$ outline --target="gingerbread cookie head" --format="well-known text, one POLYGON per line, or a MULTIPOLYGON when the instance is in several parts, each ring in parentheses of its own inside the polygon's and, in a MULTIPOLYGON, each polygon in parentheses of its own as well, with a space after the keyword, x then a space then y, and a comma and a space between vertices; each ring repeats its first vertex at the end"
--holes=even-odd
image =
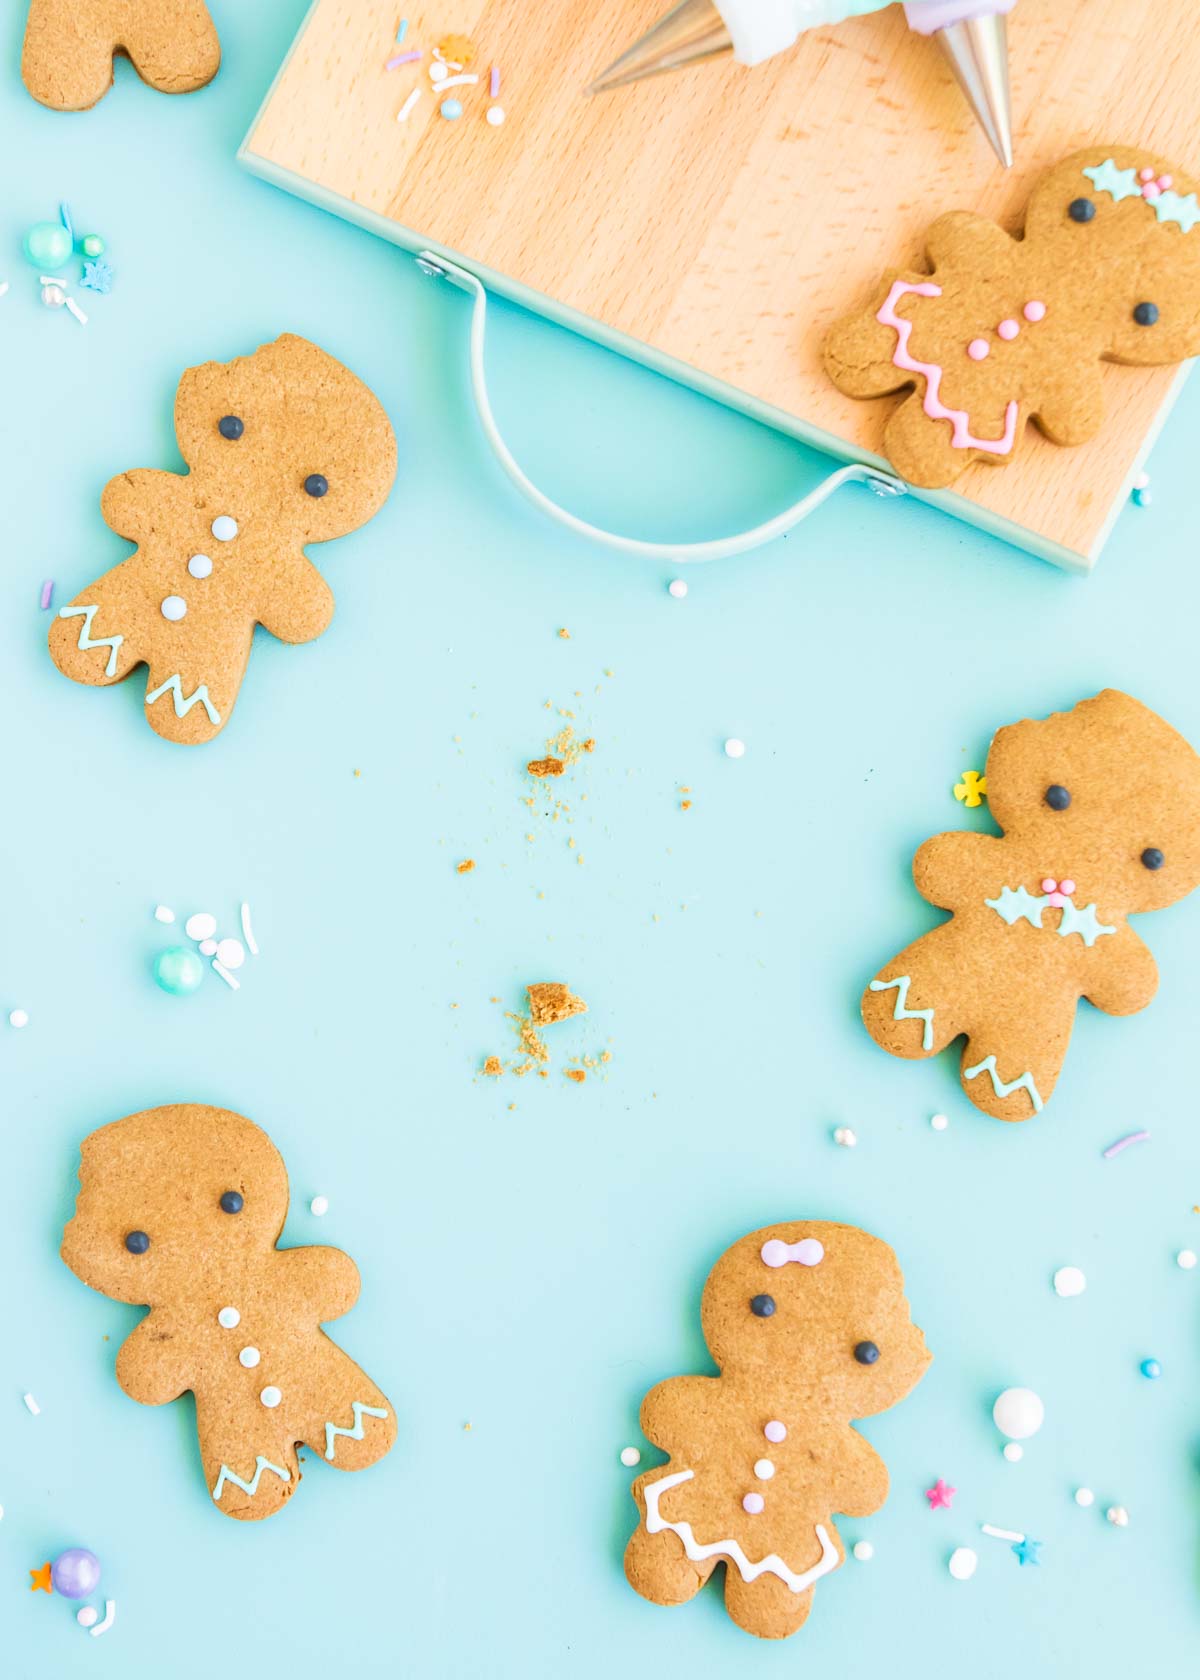
POLYGON ((209 1494, 222 1513, 241 1520, 259 1520, 282 1508, 300 1483, 299 1445, 339 1469, 363 1469, 386 1454, 397 1432, 392 1407, 372 1381, 321 1328, 353 1307, 360 1283, 349 1256, 327 1247, 276 1248, 289 1201, 283 1161, 266 1135, 249 1121, 227 1110, 184 1103, 140 1113, 102 1128, 84 1141, 77 1211, 64 1232, 62 1258, 85 1283, 108 1296, 151 1309, 117 1353, 116 1373, 124 1392, 143 1404, 160 1405, 193 1392, 200 1449, 209 1494))
POLYGON ((1200 882, 1200 757, 1180 734, 1150 709, 1121 691, 1107 690, 1066 712, 1001 728, 992 741, 987 760, 988 801, 994 818, 1014 844, 1028 849, 1044 876, 1074 882, 1073 896, 1095 902, 1105 918, 1163 908, 1188 895, 1200 882))
POLYGON ((180 380, 175 409, 177 439, 190 471, 183 475, 147 469, 128 470, 109 482, 101 501, 109 527, 136 544, 136 552, 61 608, 49 631, 50 654, 64 674, 88 686, 108 686, 147 664, 145 717, 157 734, 180 744, 206 743, 225 726, 238 696, 257 624, 289 644, 313 640, 328 627, 334 611, 333 593, 304 548, 345 534, 368 522, 385 499, 395 476, 397 444, 383 408, 362 382, 319 347, 289 334, 246 357, 192 368, 180 380))
POLYGON ((708 1278, 702 1299, 702 1326, 711 1354, 726 1376, 749 1383, 785 1380, 804 1387, 828 1415, 848 1421, 873 1415, 894 1406, 917 1384, 931 1360, 921 1332, 912 1322, 897 1258, 888 1244, 855 1227, 819 1222, 798 1222, 759 1230, 740 1240, 722 1256, 708 1278))
POLYGON ((272 542, 298 549, 348 534, 367 523, 385 502, 396 471, 396 441, 382 405, 359 379, 316 344, 287 333, 249 356, 226 363, 212 362, 187 370, 180 380, 175 405, 175 428, 180 450, 192 473, 214 488, 222 507, 236 508, 239 538, 269 531, 272 542))
POLYGON ((1169 161, 1136 147, 1099 147, 1078 151, 1044 175, 1030 200, 1024 242, 1074 283, 1085 306, 1075 330, 1092 338, 1099 355, 1129 365, 1169 365, 1200 353, 1200 184, 1169 161))
POLYGON ((287 1216, 288 1192, 285 1164, 266 1134, 244 1117, 225 1110, 192 1107, 149 1110, 92 1133, 81 1147, 80 1188, 75 1213, 64 1232, 62 1258, 88 1286, 119 1301, 151 1307, 176 1301, 194 1286, 198 1261, 216 1279, 273 1250, 287 1216), (187 1171, 180 1171, 180 1145, 186 1146, 187 1171), (181 1123, 180 1114, 197 1117, 181 1123))
POLYGON ((42 104, 59 110, 78 111, 94 105, 112 86, 114 56, 128 56, 143 81, 162 92, 187 93, 211 81, 220 66, 220 46, 205 0, 30 0, 22 60, 22 76, 29 93, 42 104))

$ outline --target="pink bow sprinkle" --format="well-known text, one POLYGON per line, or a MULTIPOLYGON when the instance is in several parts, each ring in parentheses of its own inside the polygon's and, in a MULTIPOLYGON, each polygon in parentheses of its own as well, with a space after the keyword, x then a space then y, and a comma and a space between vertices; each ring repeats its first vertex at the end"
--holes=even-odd
POLYGON ((768 1240, 762 1247, 761 1258, 764 1264, 773 1269, 781 1268, 789 1262, 794 1262, 807 1267, 814 1267, 823 1259, 825 1251, 822 1244, 815 1238, 804 1238, 790 1245, 777 1238, 768 1240))
POLYGON ((1070 896, 1076 889, 1076 883, 1071 879, 1065 878, 1060 881, 1047 877, 1041 883, 1043 892, 1047 894, 1047 902, 1050 907, 1063 907, 1068 901, 1070 896))

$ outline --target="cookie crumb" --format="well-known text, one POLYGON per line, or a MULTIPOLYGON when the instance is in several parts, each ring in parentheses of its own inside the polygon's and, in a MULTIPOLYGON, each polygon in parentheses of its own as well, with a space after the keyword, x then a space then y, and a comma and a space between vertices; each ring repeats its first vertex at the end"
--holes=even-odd
POLYGON ((537 778, 556 777, 563 775, 566 768, 566 762, 558 757, 549 756, 545 758, 529 761, 526 767, 529 774, 537 778))
POLYGON ((565 983, 557 982, 530 983, 526 988, 530 1004, 532 1022, 538 1026, 553 1024, 578 1014, 586 1013, 587 1006, 584 1000, 572 994, 565 983))
POLYGON ((483 1064, 482 1072, 488 1077, 499 1077, 503 1071, 503 1067, 500 1057, 492 1055, 486 1058, 483 1064))
POLYGON ((570 633, 568 629, 563 627, 558 630, 558 635, 560 639, 570 639, 570 633))
POLYGON ((456 865, 456 871, 460 876, 471 872, 476 868, 475 860, 471 858, 467 858, 456 865))
POLYGON ((578 1084, 582 1084, 586 1079, 586 1072, 581 1068, 567 1068, 564 1072, 565 1077, 578 1084))

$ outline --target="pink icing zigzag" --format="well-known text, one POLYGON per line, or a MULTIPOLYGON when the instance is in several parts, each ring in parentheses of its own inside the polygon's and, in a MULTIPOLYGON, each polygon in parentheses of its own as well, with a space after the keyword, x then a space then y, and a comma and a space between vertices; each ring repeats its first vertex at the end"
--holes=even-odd
POLYGON ((1018 401, 1010 400, 1006 406, 1004 432, 998 441, 975 438, 969 430, 969 417, 966 411, 950 408, 943 403, 939 395, 943 369, 938 365, 914 359, 907 350, 914 322, 895 313, 895 305, 907 292, 926 297, 940 296, 942 289, 932 282, 913 283, 897 280, 893 284, 886 300, 875 318, 882 324, 894 328, 897 334, 897 343, 893 356, 893 364, 905 371, 922 374, 926 382, 923 403, 924 412, 931 418, 951 420, 953 426, 952 439, 953 446, 1000 454, 1009 453, 1014 444, 1018 411, 1018 401))

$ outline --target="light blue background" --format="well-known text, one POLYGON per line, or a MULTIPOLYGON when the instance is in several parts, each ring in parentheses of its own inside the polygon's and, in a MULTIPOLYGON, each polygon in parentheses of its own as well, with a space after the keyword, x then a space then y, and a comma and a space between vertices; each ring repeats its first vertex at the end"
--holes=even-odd
MULTIPOLYGON (((860 1666, 912 1680, 935 1664, 982 1677, 1186 1670, 1200 1634, 1200 1274, 1176 1269, 1175 1250, 1200 1244, 1192 1046, 1200 905, 1186 903, 1143 924, 1164 977, 1154 1008, 1125 1022, 1083 1011, 1063 1083, 1042 1120, 1006 1128, 962 1101, 951 1057, 920 1067, 888 1060, 864 1036, 855 1007, 862 980, 935 917, 908 883, 912 849, 938 828, 989 821, 954 804, 952 782, 982 762, 992 728, 1117 684, 1146 699, 1197 742, 1195 464, 1200 383, 1192 381, 1153 456, 1154 506, 1124 514, 1094 579, 1072 580, 929 509, 847 490, 786 542, 693 574, 685 602, 667 597, 669 573, 566 539, 516 501, 486 455, 467 404, 464 299, 416 275, 410 258, 240 173, 232 156, 303 12, 305 0, 214 1, 226 62, 210 89, 178 100, 148 92, 124 66, 100 107, 78 118, 42 111, 19 85, 20 6, 0 26, 6 179, 0 320, 3 369, 5 804, 0 1006, 31 1011, 23 1034, 1 1025, 5 1327, 0 1350, 0 1645, 5 1675, 533 1675, 845 1673, 860 1666), (821 1585, 807 1629, 777 1647, 750 1640, 726 1621, 716 1590, 676 1612, 645 1605, 624 1584, 620 1553, 635 1516, 619 1457, 653 1381, 707 1366, 697 1316, 705 1271, 730 1241, 762 1223, 812 1215, 858 1222, 895 1244, 936 1363, 910 1400, 864 1427, 893 1472, 889 1505, 841 1531, 877 1549, 821 1585), (313 1464, 287 1513, 262 1526, 219 1518, 199 1474, 190 1402, 143 1411, 116 1387, 112 1357, 138 1315, 86 1290, 56 1258, 83 1135, 122 1113, 180 1098, 230 1105, 262 1123, 287 1158, 296 1200, 285 1238, 345 1245, 363 1271, 362 1301, 333 1332, 395 1401, 401 1437, 387 1461, 354 1479, 313 1464), (145 728, 137 680, 105 692, 68 684, 49 663, 37 592, 52 575, 60 603, 127 552, 97 513, 106 478, 130 465, 177 466, 170 403, 185 365, 244 353, 285 328, 313 337, 370 381, 396 423, 402 464, 391 502, 365 531, 314 553, 339 601, 330 632, 304 649, 259 638, 233 725, 209 748, 177 750, 145 728), (41 306, 18 239, 62 200, 109 240, 118 282, 85 328, 41 306), (212 975, 190 1001, 157 992, 148 965, 168 939, 151 908, 214 909, 231 932, 245 896, 263 949, 235 996, 212 975), (567 979, 590 1013, 553 1031, 550 1080, 478 1079, 529 979, 567 979), (65 1602, 28 1592, 26 1570, 72 1542, 97 1550, 120 1619, 103 1640, 85 1639, 65 1602), (523 765, 555 727, 544 702, 573 709, 598 748, 562 788, 574 826, 526 809, 523 765), (1020 1382, 1043 1394, 1048 1421, 1017 1467, 1004 1463, 988 1411, 996 1391, 1020 1382), (978 1523, 1024 1528, 1045 1543, 1041 1569, 1023 1569, 978 1523), (612 1049, 608 1079, 568 1085, 565 1056, 612 1049), (1063 1262, 1086 1269, 1088 1294, 1060 1302, 1048 1280, 1063 1262), (960 1489, 952 1513, 929 1514, 920 1491, 940 1474, 960 1489), (954 1545, 977 1546, 979 1574, 963 1586, 944 1567, 954 1545), (1153 1139, 1106 1163, 1101 1147, 1141 1125, 1153 1139), (831 1144, 835 1123, 856 1128, 856 1151, 831 1144), (1131 1510, 1123 1533, 1103 1520, 1113 1501, 1131 1510), (1136 1370, 1147 1353, 1165 1366, 1157 1385, 1136 1370)), ((498 307, 491 358, 497 409, 534 476, 582 514, 640 534, 697 538, 762 518, 816 479, 826 462, 520 311, 498 307)))

